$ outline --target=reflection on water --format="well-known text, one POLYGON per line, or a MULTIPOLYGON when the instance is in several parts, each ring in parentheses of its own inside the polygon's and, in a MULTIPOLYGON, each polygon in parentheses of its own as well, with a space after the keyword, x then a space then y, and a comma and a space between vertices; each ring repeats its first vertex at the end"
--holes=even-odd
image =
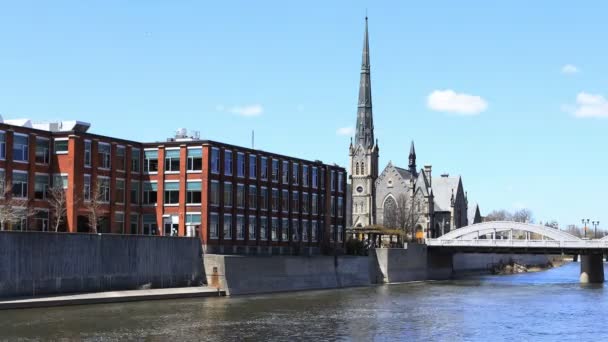
POLYGON ((516 338, 520 340, 608 340, 608 295, 603 286, 581 286, 578 282, 579 264, 574 263, 544 272, 504 276, 486 276, 455 281, 419 283, 361 288, 228 298, 215 298, 84 306, 44 309, 0 311, 0 339, 30 338, 112 340, 144 339, 150 341, 239 340, 376 340, 497 341, 516 338))

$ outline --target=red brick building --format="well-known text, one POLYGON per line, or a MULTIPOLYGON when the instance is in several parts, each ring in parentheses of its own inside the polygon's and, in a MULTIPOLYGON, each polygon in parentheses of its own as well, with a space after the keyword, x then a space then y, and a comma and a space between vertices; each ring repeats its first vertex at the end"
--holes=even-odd
POLYGON ((91 197, 101 199, 97 232, 104 233, 186 236, 199 236, 206 251, 229 253, 251 252, 270 253, 288 253, 294 247, 316 249, 324 241, 340 246, 344 244, 346 207, 346 170, 340 167, 217 142, 179 135, 165 142, 144 143, 87 133, 89 124, 75 121, 51 124, 36 124, 23 120, 0 123, 0 182, 8 191, 3 191, 5 204, 20 198, 28 209, 17 219, 0 218, 5 229, 22 230, 54 230, 54 207, 48 202, 48 189, 60 185, 65 189, 67 211, 59 230, 70 232, 90 232, 90 227, 91 197))

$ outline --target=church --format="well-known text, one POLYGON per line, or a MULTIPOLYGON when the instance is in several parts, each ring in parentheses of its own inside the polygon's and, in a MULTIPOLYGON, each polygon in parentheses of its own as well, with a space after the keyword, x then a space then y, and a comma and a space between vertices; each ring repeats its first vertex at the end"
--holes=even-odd
POLYGON ((432 238, 440 236, 454 229, 482 221, 478 205, 472 205, 471 210, 461 177, 444 174, 433 176, 431 165, 425 165, 422 169, 417 168, 414 141, 411 144, 407 169, 389 162, 380 173, 378 162, 380 152, 378 141, 374 134, 368 23, 366 17, 359 90, 355 135, 349 147, 350 177, 348 213, 349 225, 352 229, 380 226, 389 229, 406 229, 407 234, 418 239, 432 238))

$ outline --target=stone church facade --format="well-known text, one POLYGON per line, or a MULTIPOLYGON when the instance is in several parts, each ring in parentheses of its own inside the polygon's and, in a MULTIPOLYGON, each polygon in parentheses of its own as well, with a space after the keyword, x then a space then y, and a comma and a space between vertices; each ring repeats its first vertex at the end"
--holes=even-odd
POLYGON ((414 143, 411 144, 407 168, 401 168, 389 162, 382 172, 378 172, 379 147, 374 135, 371 90, 368 26, 366 17, 355 135, 349 147, 350 169, 349 203, 347 203, 347 214, 350 219, 349 227, 360 228, 378 225, 388 228, 395 228, 391 218, 399 206, 414 206, 416 235, 421 238, 437 237, 459 227, 481 222, 481 217, 477 204, 471 212, 468 207, 468 201, 461 177, 450 177, 447 173, 433 178, 431 165, 427 165, 418 171, 416 164, 416 155, 414 143))

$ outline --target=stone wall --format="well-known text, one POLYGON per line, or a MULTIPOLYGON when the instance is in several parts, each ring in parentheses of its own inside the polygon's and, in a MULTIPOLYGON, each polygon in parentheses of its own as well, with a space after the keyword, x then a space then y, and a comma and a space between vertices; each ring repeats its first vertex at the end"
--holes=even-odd
POLYGON ((370 258, 366 257, 342 256, 314 256, 310 257, 296 256, 254 256, 207 254, 203 258, 208 285, 224 289, 230 295, 266 293, 303 290, 324 289, 371 285, 373 280, 370 258))
POLYGON ((197 285, 203 281, 200 240, 196 238, 98 234, 80 234, 33 232, 12 232, 2 231, 0 235, 0 297, 30 296, 50 294, 136 289, 142 287, 158 288, 197 285))

